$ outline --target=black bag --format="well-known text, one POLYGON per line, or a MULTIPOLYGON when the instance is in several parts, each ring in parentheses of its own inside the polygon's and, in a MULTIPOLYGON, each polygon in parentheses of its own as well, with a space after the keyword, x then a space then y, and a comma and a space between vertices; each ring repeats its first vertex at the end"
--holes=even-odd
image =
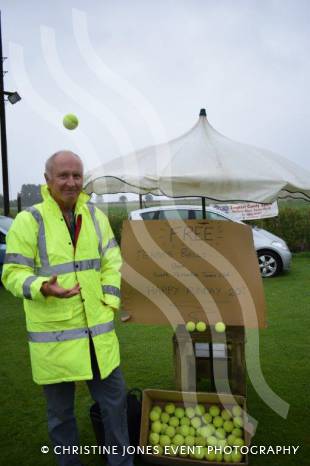
MULTIPOLYGON (((130 445, 136 448, 139 444, 140 430, 141 419, 142 405, 142 392, 139 388, 134 388, 129 390, 127 394, 127 416, 129 437, 130 445)), ((95 402, 90 408, 90 416, 94 431, 97 442, 97 445, 105 446, 105 439, 104 426, 101 420, 99 404, 95 402)))

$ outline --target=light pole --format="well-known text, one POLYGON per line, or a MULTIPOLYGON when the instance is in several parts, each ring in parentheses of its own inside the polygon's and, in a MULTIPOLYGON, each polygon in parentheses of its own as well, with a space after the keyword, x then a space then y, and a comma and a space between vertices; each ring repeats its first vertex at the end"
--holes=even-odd
POLYGON ((4 60, 2 48, 2 41, 1 18, 1 10, 0 12, 0 117, 1 139, 1 150, 2 166, 3 188, 3 193, 4 215, 8 216, 10 212, 9 199, 9 187, 8 172, 7 149, 6 127, 5 110, 5 96, 7 96, 10 103, 14 104, 22 99, 17 92, 8 92, 4 91, 4 82, 3 78, 4 74, 3 69, 3 62, 4 60))

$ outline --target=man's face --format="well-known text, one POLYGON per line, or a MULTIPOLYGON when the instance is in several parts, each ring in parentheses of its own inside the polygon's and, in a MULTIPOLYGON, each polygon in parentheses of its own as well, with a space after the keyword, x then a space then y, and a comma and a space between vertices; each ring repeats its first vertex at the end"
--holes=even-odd
POLYGON ((64 208, 73 208, 82 189, 83 181, 83 167, 79 158, 69 153, 61 153, 55 157, 52 168, 50 173, 46 175, 46 179, 51 195, 60 206, 64 208))

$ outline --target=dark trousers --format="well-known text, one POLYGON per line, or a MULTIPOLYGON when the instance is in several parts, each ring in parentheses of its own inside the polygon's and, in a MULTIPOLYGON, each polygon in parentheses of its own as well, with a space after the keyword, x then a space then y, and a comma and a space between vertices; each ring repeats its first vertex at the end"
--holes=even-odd
MULTIPOLYGON (((127 454, 123 456, 123 447, 127 447, 129 443, 127 424, 126 405, 126 389, 123 377, 119 367, 114 370, 106 379, 100 379, 100 374, 92 341, 90 338, 90 346, 93 376, 93 379, 86 381, 88 386, 89 391, 93 400, 99 403, 100 408, 105 431, 106 448, 114 446, 114 452, 117 448, 118 452, 107 456, 109 466, 133 466, 133 456, 127 454)), ((81 464, 78 454, 73 454, 72 450, 63 454, 59 454, 62 450, 62 446, 67 447, 78 446, 79 444, 77 425, 74 413, 74 406, 75 382, 63 382, 60 383, 44 385, 44 392, 47 400, 48 430, 50 438, 54 448, 59 466, 80 466, 81 464)))

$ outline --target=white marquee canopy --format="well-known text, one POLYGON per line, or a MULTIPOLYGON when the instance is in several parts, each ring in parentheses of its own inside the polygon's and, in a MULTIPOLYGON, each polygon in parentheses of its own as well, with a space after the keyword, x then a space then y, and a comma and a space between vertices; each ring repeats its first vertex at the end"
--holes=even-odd
POLYGON ((310 200, 310 173, 293 162, 270 151, 234 141, 217 132, 208 122, 205 110, 202 109, 198 120, 194 127, 181 136, 166 143, 145 148, 123 157, 116 158, 86 173, 84 185, 86 192, 99 194, 129 192, 140 194, 150 193, 172 197, 197 196, 220 202, 252 202, 269 203, 280 197, 295 197, 310 200))

